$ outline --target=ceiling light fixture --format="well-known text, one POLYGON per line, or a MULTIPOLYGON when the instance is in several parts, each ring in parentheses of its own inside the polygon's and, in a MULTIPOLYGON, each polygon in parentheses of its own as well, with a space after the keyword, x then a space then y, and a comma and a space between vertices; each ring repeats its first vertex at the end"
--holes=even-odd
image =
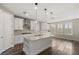
POLYGON ((35 8, 34 6, 35 10, 39 9, 35 6, 35 8))
MULTIPOLYGON (((45 17, 47 20, 47 8, 44 9, 45 13, 45 17)), ((46 21, 46 20, 45 19, 45 21, 46 21)))
POLYGON ((50 12, 50 14, 53 14, 53 12, 50 12))
POLYGON ((24 14, 28 13, 24 11, 23 11, 24 14))
POLYGON ((35 5, 38 5, 38 3, 35 3, 35 5))
MULTIPOLYGON (((36 21, 38 19, 37 12, 38 7, 37 9, 38 3, 35 3, 35 7, 36 15, 36 21)), ((36 22, 37 24, 37 21, 36 22)))
POLYGON ((52 14, 55 14, 51 11, 50 13, 51 19, 55 19, 54 15, 52 14))
POLYGON ((46 7, 44 10, 47 11, 46 7))
POLYGON ((39 3, 35 3, 35 10, 39 9, 37 8, 38 4, 39 3))
POLYGON ((24 11, 23 14, 27 16, 28 16, 28 13, 24 11))

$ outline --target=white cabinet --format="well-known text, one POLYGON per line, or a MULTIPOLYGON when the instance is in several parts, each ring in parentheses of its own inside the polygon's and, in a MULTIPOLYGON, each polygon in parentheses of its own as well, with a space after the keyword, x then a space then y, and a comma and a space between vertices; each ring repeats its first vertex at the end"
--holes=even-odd
POLYGON ((23 46, 23 50, 25 54, 30 55, 34 55, 38 54, 43 51, 52 46, 52 36, 51 36, 48 34, 46 34, 42 36, 38 37, 34 36, 34 34, 31 35, 33 36, 29 35, 23 35, 24 39, 24 40, 23 44, 24 42, 23 46))
POLYGON ((23 30, 23 19, 17 18, 15 18, 15 30, 23 30))
POLYGON ((4 47, 4 42, 3 44, 4 38, 3 40, 4 32, 3 34, 4 30, 4 22, 3 17, 4 19, 3 15, 4 16, 2 12, 2 10, 0 10, 0 54, 2 52, 4 47))
POLYGON ((15 38, 15 45, 18 44, 23 43, 23 39, 22 35, 16 35, 15 38))
POLYGON ((5 11, 1 9, 0 10, 0 53, 1 53, 12 46, 13 42, 13 22, 12 24, 13 19, 13 15, 12 15, 5 11))

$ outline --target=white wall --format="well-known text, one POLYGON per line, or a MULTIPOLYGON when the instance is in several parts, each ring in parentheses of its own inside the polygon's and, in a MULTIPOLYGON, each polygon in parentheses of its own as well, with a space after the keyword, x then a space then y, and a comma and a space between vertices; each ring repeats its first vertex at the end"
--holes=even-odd
POLYGON ((45 23, 41 23, 41 31, 48 31, 49 29, 49 24, 45 23))
POLYGON ((75 20, 77 21, 73 21, 73 36, 75 37, 72 37, 77 39, 75 40, 79 40, 79 20, 75 20))

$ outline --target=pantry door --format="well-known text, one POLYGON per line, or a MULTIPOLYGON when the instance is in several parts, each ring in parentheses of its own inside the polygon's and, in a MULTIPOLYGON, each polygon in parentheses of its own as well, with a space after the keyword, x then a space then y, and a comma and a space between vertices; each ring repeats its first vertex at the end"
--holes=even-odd
POLYGON ((4 18, 3 20, 4 16, 3 11, 1 9, 0 11, 0 53, 4 51, 4 18))
POLYGON ((6 50, 12 47, 14 38, 13 39, 13 35, 14 37, 13 32, 12 22, 13 24, 12 20, 14 20, 12 18, 13 16, 7 12, 3 10, 0 10, 0 54, 6 50))

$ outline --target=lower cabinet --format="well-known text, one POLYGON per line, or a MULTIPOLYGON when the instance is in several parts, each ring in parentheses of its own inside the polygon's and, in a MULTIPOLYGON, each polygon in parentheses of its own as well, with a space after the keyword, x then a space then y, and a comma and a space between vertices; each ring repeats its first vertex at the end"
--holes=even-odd
POLYGON ((15 35, 15 44, 18 44, 23 43, 23 39, 22 35, 15 35))
POLYGON ((36 55, 48 48, 52 46, 52 37, 45 37, 47 38, 43 38, 35 40, 36 39, 31 40, 31 39, 24 38, 23 49, 24 53, 28 55, 36 55))

